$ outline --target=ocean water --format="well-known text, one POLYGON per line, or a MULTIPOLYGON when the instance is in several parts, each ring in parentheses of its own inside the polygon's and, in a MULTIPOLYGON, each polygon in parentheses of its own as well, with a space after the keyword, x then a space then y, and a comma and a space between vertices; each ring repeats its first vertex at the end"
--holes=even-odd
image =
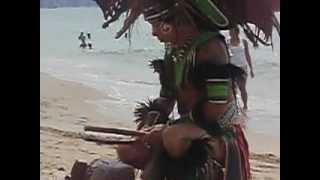
MULTIPOLYGON (((133 110, 137 101, 145 100, 148 98, 157 97, 160 88, 157 75, 148 66, 148 61, 157 58, 161 58, 164 52, 163 47, 151 34, 151 27, 141 19, 136 22, 132 38, 131 47, 127 38, 115 39, 113 38, 122 25, 123 21, 112 24, 107 30, 102 29, 103 18, 100 9, 93 7, 91 8, 74 8, 40 9, 40 71, 54 76, 61 79, 75 81, 97 89, 108 94, 113 99, 103 99, 92 102, 98 105, 98 110, 119 121, 127 122, 131 122, 133 118, 133 110), (77 38, 81 31, 90 32, 92 36, 92 40, 94 49, 90 50, 83 50, 79 48, 79 41, 77 38)), ((274 136, 280 136, 280 38, 275 34, 273 38, 274 44, 274 50, 270 47, 261 47, 257 49, 250 47, 256 77, 254 79, 248 78, 249 109, 248 114, 248 127, 251 131, 274 136)), ((280 21, 280 13, 278 17, 280 21)))

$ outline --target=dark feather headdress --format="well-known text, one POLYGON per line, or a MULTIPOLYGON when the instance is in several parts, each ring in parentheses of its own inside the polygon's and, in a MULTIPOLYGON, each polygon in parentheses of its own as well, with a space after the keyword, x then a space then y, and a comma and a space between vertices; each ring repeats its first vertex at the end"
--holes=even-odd
POLYGON ((156 19, 174 18, 177 25, 187 22, 190 24, 195 24, 199 27, 211 30, 224 30, 232 28, 237 25, 241 26, 249 40, 256 46, 260 43, 264 45, 270 45, 272 41, 272 30, 274 26, 280 35, 280 25, 274 13, 280 11, 280 0, 203 0, 199 1, 195 0, 94 0, 102 10, 106 22, 103 25, 104 29, 112 23, 118 20, 122 14, 126 14, 126 18, 122 27, 116 35, 116 39, 120 37, 127 31, 130 30, 137 18, 143 13, 145 20, 150 21, 156 19), (250 26, 253 25, 254 29, 250 26))
POLYGON ((143 6, 142 0, 94 0, 100 8, 102 10, 105 21, 105 22, 102 26, 103 28, 107 28, 110 24, 118 20, 121 15, 125 13, 127 17, 126 18, 122 27, 117 33, 115 38, 118 38, 122 36, 126 31, 130 30, 136 19, 140 16, 142 12, 143 6))

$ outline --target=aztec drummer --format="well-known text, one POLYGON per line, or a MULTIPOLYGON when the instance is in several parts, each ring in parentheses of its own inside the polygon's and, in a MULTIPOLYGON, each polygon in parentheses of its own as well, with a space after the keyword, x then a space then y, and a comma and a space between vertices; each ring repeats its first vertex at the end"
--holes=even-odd
MULTIPOLYGON (((150 65, 159 75, 161 87, 159 97, 146 103, 141 103, 139 107, 135 110, 137 129, 146 133, 132 144, 118 145, 117 150, 119 160, 123 163, 142 171, 141 179, 146 180, 247 180, 251 179, 249 159, 249 147, 242 128, 235 93, 235 80, 245 73, 242 69, 230 63, 230 58, 225 38, 219 31, 224 28, 229 29, 235 27, 239 23, 236 12, 225 14, 221 12, 211 0, 194 1, 190 0, 151 0, 113 1, 95 0, 103 11, 106 21, 103 27, 108 27, 109 23, 116 21, 125 10, 130 11, 121 30, 116 34, 117 39, 130 28, 139 15, 143 14, 145 19, 152 27, 152 35, 165 44, 165 54, 163 59, 151 60, 150 65), (180 117, 176 119, 168 118, 174 108, 176 103, 180 117)), ((246 19, 242 22, 246 35, 252 43, 259 43, 267 44, 251 31, 246 19)), ((124 172, 120 174, 125 175, 125 171, 114 167, 104 169, 110 174, 124 172)), ((121 164, 122 168, 128 171, 129 167, 121 164)), ((267 19, 274 18, 271 12, 267 19)), ((266 30, 265 35, 270 36, 266 30)), ((259 14, 265 19, 266 16, 259 14)), ((97 180, 107 180, 105 179, 93 179, 97 180)))
MULTIPOLYGON (((147 1, 143 11, 145 19, 152 25, 152 35, 158 38, 158 40, 166 44, 166 51, 164 59, 151 61, 151 65, 160 75, 161 86, 160 97, 153 102, 158 107, 159 114, 170 114, 176 102, 181 118, 166 123, 171 124, 162 128, 150 131, 155 134, 161 132, 161 140, 163 144, 163 151, 146 165, 142 178, 144 179, 187 178, 205 179, 210 176, 214 179, 224 179, 227 175, 229 180, 238 177, 238 179, 250 179, 250 174, 248 154, 249 152, 247 143, 241 128, 237 123, 238 113, 234 93, 233 79, 243 74, 242 70, 230 64, 226 43, 224 38, 216 28, 206 26, 206 22, 199 19, 195 19, 196 15, 181 13, 179 6, 171 1, 147 1), (194 148, 195 141, 203 145, 196 145, 195 153, 206 152, 198 156, 189 151, 194 148), (198 159, 204 155, 201 163, 196 163, 189 159, 198 159), (210 164, 206 169, 206 173, 202 173, 201 169, 206 168, 205 164, 210 164), (223 173, 223 169, 227 169, 228 174, 223 173)), ((218 12, 214 12, 220 17, 222 23, 225 17, 218 12)))

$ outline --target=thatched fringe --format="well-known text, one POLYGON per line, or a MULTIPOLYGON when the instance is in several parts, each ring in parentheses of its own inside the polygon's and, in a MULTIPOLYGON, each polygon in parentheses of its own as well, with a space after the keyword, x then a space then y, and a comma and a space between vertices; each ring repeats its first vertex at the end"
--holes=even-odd
POLYGON ((162 108, 156 103, 156 99, 154 100, 149 99, 144 102, 138 102, 138 104, 134 111, 134 116, 137 118, 133 121, 136 123, 137 123, 137 129, 139 130, 143 128, 143 127, 152 126, 158 124, 165 124, 169 119, 168 117, 162 108))

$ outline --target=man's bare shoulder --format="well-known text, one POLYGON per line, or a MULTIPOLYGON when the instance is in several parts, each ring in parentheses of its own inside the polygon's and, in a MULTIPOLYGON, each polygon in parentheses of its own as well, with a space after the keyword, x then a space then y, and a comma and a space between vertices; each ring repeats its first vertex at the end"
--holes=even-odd
POLYGON ((197 59, 202 62, 211 62, 215 64, 224 64, 228 63, 228 54, 227 49, 225 44, 222 39, 217 38, 213 38, 203 45, 197 48, 197 59))

